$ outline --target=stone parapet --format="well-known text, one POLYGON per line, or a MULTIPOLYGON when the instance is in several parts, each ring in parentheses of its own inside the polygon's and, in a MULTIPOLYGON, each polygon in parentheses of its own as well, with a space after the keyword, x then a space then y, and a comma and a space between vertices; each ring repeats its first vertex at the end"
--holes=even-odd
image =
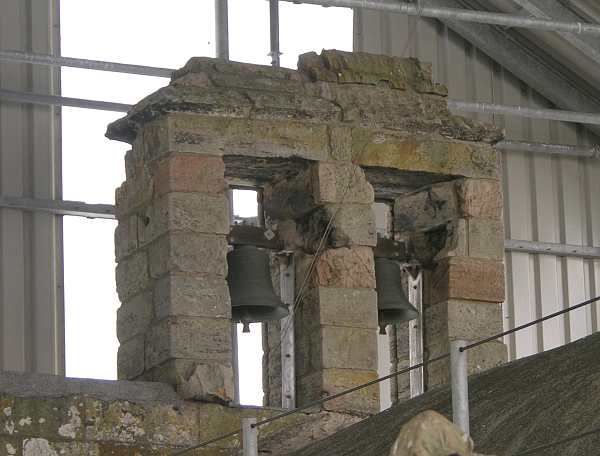
MULTIPOLYGON (((276 408, 234 407, 190 401, 181 401, 167 385, 143 382, 82 380, 34 374, 0 373, 0 454, 10 456, 82 456, 135 455, 166 456, 241 427, 241 417, 255 417, 259 420, 271 417, 282 412, 276 408)), ((274 454, 283 454, 306 445, 312 440, 323 438, 358 421, 357 417, 324 411, 292 415, 260 427, 259 442, 261 450, 274 454)), ((242 442, 239 435, 206 448, 195 450, 192 454, 206 456, 237 454, 242 442)))

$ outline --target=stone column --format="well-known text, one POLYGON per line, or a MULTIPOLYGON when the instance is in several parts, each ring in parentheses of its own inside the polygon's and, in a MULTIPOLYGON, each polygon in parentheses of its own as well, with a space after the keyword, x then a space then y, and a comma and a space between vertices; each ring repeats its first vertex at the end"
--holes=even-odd
POLYGON ((116 272, 117 290, 122 305, 118 312, 117 328, 120 345, 118 356, 118 374, 120 379, 161 381, 173 384, 184 398, 227 402, 233 397, 230 327, 231 308, 226 280, 227 270, 226 256, 228 245, 226 237, 230 228, 228 202, 222 157, 208 155, 159 152, 154 145, 161 142, 162 129, 149 125, 138 136, 133 149, 126 157, 127 180, 116 192, 117 216, 119 223, 115 233, 116 255, 118 263, 116 272), (143 140, 151 135, 155 141, 143 140))
MULTIPOLYGON (((412 239, 416 254, 425 262, 424 289, 424 342, 425 360, 448 352, 450 340, 463 339, 474 341, 502 331, 503 325, 501 304, 504 300, 504 240, 502 220, 502 195, 499 181, 494 179, 461 179, 433 185, 425 189, 397 199, 395 205, 395 230, 412 239)), ((506 346, 500 341, 494 341, 469 351, 469 373, 488 369, 507 361, 506 346)), ((426 384, 429 388, 449 381, 449 360, 432 363, 426 370, 426 384)))
MULTIPOLYGON (((296 285, 298 294, 311 265, 314 261, 313 269, 302 292, 303 297, 296 314, 296 373, 297 403, 300 405, 377 378, 377 311, 374 270, 373 247, 376 243, 375 219, 372 209, 373 190, 360 167, 344 162, 318 162, 311 165, 308 170, 292 181, 280 182, 265 193, 265 209, 271 218, 288 219, 278 225, 284 228, 279 233, 290 245, 298 250, 296 257, 296 285), (332 215, 334 219, 330 234, 321 245, 318 256, 314 257, 332 215)), ((324 409, 361 413, 376 413, 379 409, 378 385, 325 404, 324 409)))

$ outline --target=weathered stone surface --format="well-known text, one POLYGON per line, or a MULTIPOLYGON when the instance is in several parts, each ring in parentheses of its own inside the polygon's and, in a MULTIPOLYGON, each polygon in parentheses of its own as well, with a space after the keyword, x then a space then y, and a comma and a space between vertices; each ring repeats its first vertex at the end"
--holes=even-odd
POLYGON ((138 238, 138 231, 139 215, 133 215, 128 217, 124 216, 118 223, 114 233, 115 253, 115 258, 118 263, 120 261, 135 251, 139 247, 138 238))
POLYGON ((329 326, 327 325, 320 328, 322 344, 322 367, 325 369, 332 368, 358 370, 377 370, 377 330, 370 328, 365 329, 336 326, 329 326))
MULTIPOLYGON (((318 399, 373 380, 377 378, 377 373, 372 371, 363 371, 339 369, 328 369, 324 371, 311 373, 297 378, 297 389, 296 393, 298 405, 303 405, 318 399)), ((346 413, 362 416, 374 414, 379 410, 379 389, 375 386, 356 391, 354 398, 344 396, 321 405, 324 410, 346 413)))
POLYGON ((153 301, 151 292, 147 291, 137 295, 121 305, 117 312, 117 334, 118 340, 122 343, 136 336, 144 334, 154 317, 153 301))
POLYGON ((470 341, 475 341, 503 331, 502 306, 498 303, 490 302, 459 300, 452 300, 425 307, 424 312, 424 338, 432 344, 451 340, 462 339, 470 341))
MULTIPOLYGON (((322 406, 326 410, 344 412, 354 414, 359 414, 370 415, 379 412, 379 391, 378 384, 370 387, 364 388, 353 393, 354 396, 346 395, 334 400, 327 402, 322 406)), ((377 378, 377 372, 368 370, 364 371, 352 369, 327 369, 322 372, 322 390, 324 394, 331 395, 358 385, 364 384, 377 378)))
MULTIPOLYGON (((485 371, 504 364, 507 360, 507 347, 500 341, 493 341, 468 350, 468 371, 470 375, 485 371)), ((426 372, 427 384, 431 387, 450 383, 450 365, 448 360, 442 360, 431 364, 427 367, 426 372)), ((429 356, 432 357, 444 354, 449 352, 449 345, 445 343, 431 345, 429 348, 429 356)))
MULTIPOLYGON (((374 261, 372 249, 368 247, 344 247, 337 249, 329 249, 321 253, 315 263, 309 284, 315 286, 338 288, 366 288, 375 289, 374 261)), ((298 257, 296 273, 296 278, 304 278, 307 272, 313 257, 309 255, 303 255, 298 257)), ((296 284, 300 287, 301 281, 296 280, 296 284)))
POLYGON ((154 171, 154 189, 156 197, 166 193, 175 192, 196 192, 215 195, 225 194, 227 190, 227 184, 224 177, 225 167, 222 158, 208 155, 190 154, 175 154, 163 159, 156 163, 154 171))
POLYGON ((125 342, 121 342, 118 350, 117 363, 118 379, 134 379, 143 373, 145 368, 144 361, 145 358, 144 353, 144 335, 137 335, 136 337, 130 338, 125 342))
POLYGON ((363 166, 375 166, 417 172, 439 173, 443 175, 490 178, 496 178, 498 174, 498 159, 496 151, 488 144, 455 141, 448 139, 442 139, 436 136, 421 135, 417 136, 387 131, 354 128, 352 135, 352 154, 354 162, 363 166))
POLYGON ((450 220, 457 218, 458 214, 458 206, 456 192, 456 186, 454 182, 445 182, 433 185, 424 190, 413 193, 407 195, 396 199, 394 205, 394 228, 396 232, 406 232, 430 229, 434 227, 446 224, 450 220))
MULTIPOLYGON (((275 220, 290 219, 297 219, 324 205, 344 203, 344 207, 355 204, 362 205, 369 205, 373 203, 374 195, 372 186, 367 182, 364 172, 361 168, 348 163, 328 162, 318 162, 311 165, 309 169, 300 173, 292 179, 285 179, 266 186, 264 193, 264 209, 267 215, 275 220)), ((367 219, 366 223, 374 223, 367 219)), ((341 222, 345 221, 342 214, 341 222)), ((344 233, 340 233, 341 238, 344 233)), ((347 218, 353 214, 349 214, 347 218)))
POLYGON ((170 317, 153 325, 147 337, 145 350, 146 368, 155 367, 172 358, 187 359, 202 361, 212 361, 226 364, 230 364, 231 348, 231 323, 229 319, 217 319, 193 317, 170 317))
POLYGON ((342 203, 372 204, 374 200, 374 194, 372 186, 367 181, 363 170, 358 166, 352 164, 331 162, 320 162, 312 166, 312 182, 314 197, 317 204, 330 203, 342 203))
POLYGON ((184 399, 227 404, 232 400, 234 395, 233 372, 231 365, 220 363, 201 362, 185 359, 171 359, 153 369, 151 375, 153 381, 161 381, 175 386, 180 396, 184 399))
POLYGON ((492 302, 503 302, 505 295, 504 266, 502 262, 468 257, 451 257, 440 260, 431 276, 429 303, 433 304, 451 299, 461 299, 492 302))
POLYGON ((491 219, 471 218, 466 221, 468 229, 468 256, 472 257, 503 261, 504 257, 504 226, 503 221, 491 219))
MULTIPOLYGON (((266 185, 263 192, 263 209, 268 217, 275 220, 283 220, 287 219, 292 220, 303 216, 314 210, 318 205, 315 199, 312 186, 311 171, 307 170, 290 179, 283 179, 271 184, 266 185)), ((293 233, 289 233, 293 237, 293 233)))
POLYGON ((403 426, 390 452, 390 456, 447 456, 453 454, 464 456, 478 456, 473 452, 474 446, 473 441, 455 425, 437 412, 431 411, 425 411, 414 417, 403 426))
POLYGON ((289 119, 271 120, 252 120, 228 118, 214 118, 179 114, 169 119, 169 147, 170 151, 220 155, 224 154, 233 155, 247 155, 261 157, 289 157, 296 156, 316 160, 326 160, 329 154, 329 144, 327 130, 327 125, 317 124, 309 124, 296 120, 289 119))
POLYGON ((444 229, 445 233, 445 237, 443 245, 435 254, 434 261, 439 261, 444 258, 454 256, 463 257, 470 256, 469 254, 468 219, 456 219, 447 223, 444 229))
POLYGON ((502 190, 500 182, 494 179, 465 179, 460 181, 457 190, 459 206, 464 217, 488 218, 498 220, 502 220, 502 190))
POLYGON ((329 142, 330 156, 332 160, 349 161, 352 159, 352 130, 350 127, 342 126, 331 126, 328 131, 329 133, 329 142))
POLYGON ((206 317, 213 318, 231 318, 231 304, 226 280, 222 276, 188 275, 171 273, 156 281, 154 289, 154 307, 157 319, 162 319, 169 316, 206 317))
POLYGON ((146 289, 150 286, 149 268, 146 251, 139 251, 126 259, 121 261, 116 268, 116 287, 119 298, 121 302, 125 302, 130 298, 146 289))
POLYGON ((137 212, 142 212, 147 205, 151 202, 153 193, 153 181, 148 172, 137 173, 133 178, 126 181, 119 187, 115 190, 115 215, 118 220, 137 212))
POLYGON ((428 93, 437 93, 445 96, 447 92, 444 86, 431 83, 431 68, 423 67, 416 59, 395 57, 362 53, 350 53, 338 51, 331 51, 323 50, 320 56, 315 53, 302 54, 299 58, 298 68, 301 72, 316 80, 344 83, 353 83, 378 85, 382 82, 387 82, 391 88, 405 90, 409 87, 428 93))
POLYGON ((226 258, 227 248, 226 236, 190 233, 170 233, 155 241, 149 248, 149 263, 150 273, 153 278, 157 278, 169 272, 179 272, 212 275, 226 277, 227 273, 227 262, 226 258))
POLYGON ((151 241, 170 231, 177 231, 193 233, 218 234, 227 235, 230 231, 229 208, 229 200, 225 195, 213 196, 200 193, 169 193, 154 202, 146 214, 149 221, 147 229, 147 241, 151 241))
POLYGON ((371 205, 363 204, 328 204, 323 207, 314 211, 308 216, 303 219, 300 226, 302 235, 305 240, 304 246, 309 251, 315 252, 327 227, 332 220, 329 237, 326 244, 333 247, 368 246, 374 247, 377 243, 377 236, 374 212, 371 205))
POLYGON ((378 325, 377 312, 377 296, 375 291, 370 289, 317 287, 305 293, 301 310, 306 316, 319 324, 324 325, 377 329, 378 325))

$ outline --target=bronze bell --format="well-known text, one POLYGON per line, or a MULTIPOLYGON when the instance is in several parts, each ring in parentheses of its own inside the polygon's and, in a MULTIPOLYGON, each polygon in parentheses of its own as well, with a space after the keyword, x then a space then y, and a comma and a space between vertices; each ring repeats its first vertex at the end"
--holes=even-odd
POLYGON ((228 266, 228 275, 227 279, 230 293, 232 308, 232 321, 243 323, 243 332, 249 332, 249 322, 263 322, 281 319, 290 313, 274 292, 272 285, 268 255, 265 251, 250 245, 236 247, 227 254, 228 266))
POLYGON ((418 317, 418 311, 409 301, 405 294, 401 284, 401 273, 399 264, 392 260, 384 258, 375 258, 375 269, 378 305, 378 317, 380 330, 380 334, 386 334, 385 328, 389 324, 397 322, 413 320, 418 317))

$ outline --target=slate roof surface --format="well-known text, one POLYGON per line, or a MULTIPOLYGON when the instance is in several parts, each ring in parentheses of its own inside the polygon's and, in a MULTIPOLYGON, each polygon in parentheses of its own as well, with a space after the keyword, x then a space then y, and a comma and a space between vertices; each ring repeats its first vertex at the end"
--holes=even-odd
MULTIPOLYGON (((556 441, 600 426, 600 334, 596 334, 565 346, 513 362, 472 377, 469 382, 470 396, 471 432, 478 452, 500 456, 509 456, 537 446, 556 441)), ((419 397, 399 405, 291 454, 295 456, 387 456, 402 425, 417 413, 427 409, 437 410, 451 419, 451 406, 449 388, 442 387, 430 391, 419 397)), ((600 433, 535 454, 544 455, 579 456, 597 455, 600 447, 600 433)))

